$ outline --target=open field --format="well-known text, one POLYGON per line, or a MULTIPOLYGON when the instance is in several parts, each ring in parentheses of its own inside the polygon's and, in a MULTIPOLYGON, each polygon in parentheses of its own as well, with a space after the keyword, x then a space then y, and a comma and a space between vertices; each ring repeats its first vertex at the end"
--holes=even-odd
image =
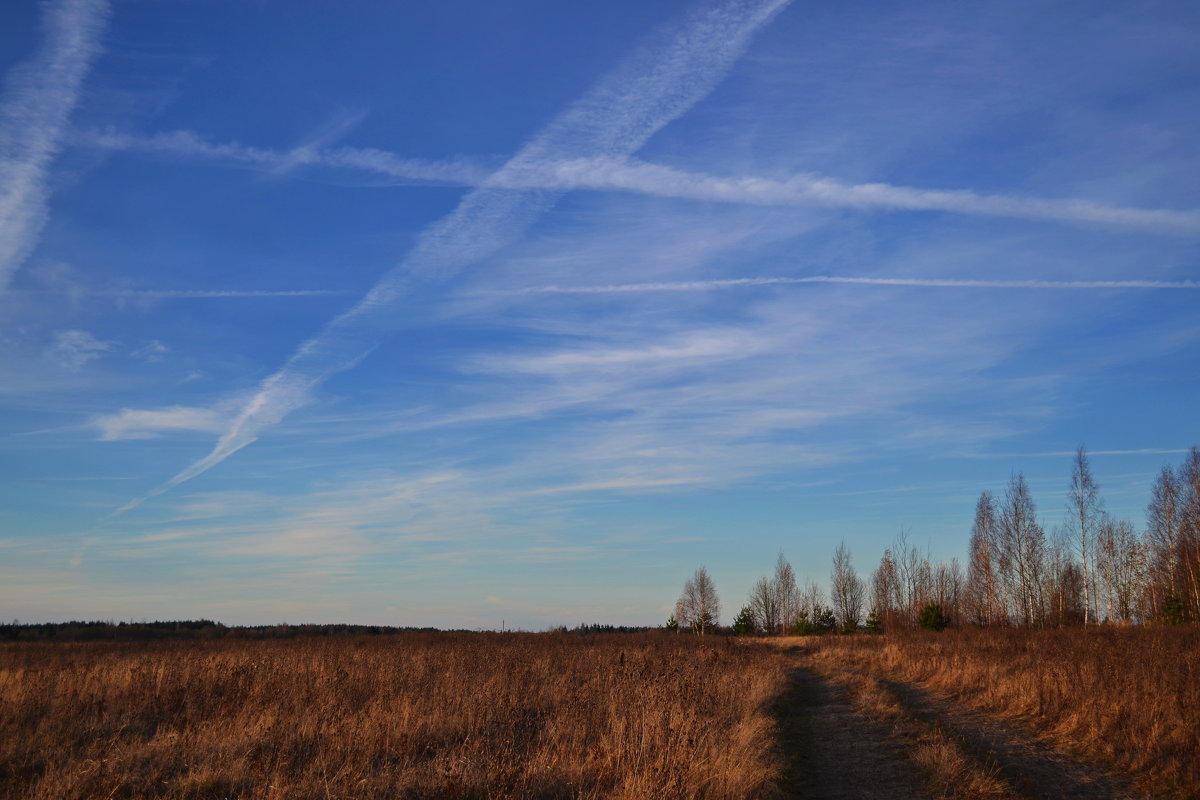
POLYGON ((767 710, 786 682, 785 658, 774 651, 726 639, 655 635, 593 637, 544 634, 409 634, 383 637, 302 638, 280 641, 244 641, 3 645, 0 649, 0 798, 284 798, 625 797, 742 798, 769 793, 780 768, 772 747, 775 726, 767 710))
POLYGON ((0 798, 632 798, 1057 798, 1200 797, 1198 631, 1187 628, 1040 631, 970 631, 753 640, 681 634, 604 635, 411 633, 383 636, 298 637, 294 639, 0 644, 0 798))

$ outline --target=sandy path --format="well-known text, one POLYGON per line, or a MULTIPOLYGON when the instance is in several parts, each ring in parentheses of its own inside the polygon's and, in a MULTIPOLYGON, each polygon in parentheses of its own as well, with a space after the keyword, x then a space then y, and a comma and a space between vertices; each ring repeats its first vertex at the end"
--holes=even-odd
POLYGON ((790 766, 783 787, 787 797, 827 800, 924 800, 932 796, 922 788, 920 776, 908 759, 903 746, 889 736, 887 729, 854 709, 844 690, 807 669, 798 668, 793 671, 790 691, 781 699, 777 712, 781 730, 781 746, 790 766))

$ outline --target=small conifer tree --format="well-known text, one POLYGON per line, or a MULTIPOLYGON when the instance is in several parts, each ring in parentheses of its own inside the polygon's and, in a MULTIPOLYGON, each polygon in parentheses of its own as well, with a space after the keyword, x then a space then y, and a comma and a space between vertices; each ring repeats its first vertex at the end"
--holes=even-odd
POLYGON ((733 628, 735 635, 743 636, 748 635, 753 635, 757 632, 753 613, 749 606, 744 606, 734 619, 733 628))
POLYGON ((930 603, 921 609, 918 619, 918 623, 919 627, 926 630, 941 631, 945 629, 949 624, 949 620, 944 614, 940 605, 936 603, 930 603))

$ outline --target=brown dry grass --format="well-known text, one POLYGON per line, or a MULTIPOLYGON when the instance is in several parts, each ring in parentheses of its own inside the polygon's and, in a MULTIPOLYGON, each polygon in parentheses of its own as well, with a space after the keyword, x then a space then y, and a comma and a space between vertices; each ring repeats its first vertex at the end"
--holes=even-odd
POLYGON ((547 634, 411 634, 391 637, 158 643, 14 644, 0 646, 0 798, 289 798, 738 798, 773 795, 782 767, 773 749, 774 726, 768 707, 786 683, 786 661, 771 648, 675 635, 564 637, 547 634))
POLYGON ((824 660, 873 675, 882 675, 946 692, 967 705, 1049 734, 1059 747, 1132 776, 1139 788, 1152 793, 1183 797, 1200 797, 1200 645, 1200 628, 1121 628, 1046 630, 965 630, 877 637, 826 637, 817 645, 824 660))

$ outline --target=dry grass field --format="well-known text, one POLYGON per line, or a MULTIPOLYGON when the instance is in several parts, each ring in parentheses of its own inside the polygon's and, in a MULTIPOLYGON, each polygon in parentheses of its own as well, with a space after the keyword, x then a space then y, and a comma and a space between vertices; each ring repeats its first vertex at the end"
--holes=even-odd
POLYGON ((192 798, 776 798, 1068 798, 1200 798, 1200 629, 1106 629, 957 631, 761 640, 679 634, 439 634, 73 643, 0 644, 0 798, 192 798))
MULTIPOLYGON (((913 742, 917 757, 933 773, 949 774, 945 786, 974 785, 975 789, 962 797, 1001 794, 987 765, 971 764, 942 731, 952 727, 951 714, 965 720, 960 727, 976 726, 980 738, 996 743, 1001 725, 1036 731, 1064 752, 1131 778, 1135 789, 1155 797, 1200 798, 1200 628, 1129 627, 1043 630, 967 630, 887 636, 825 637, 805 644, 818 671, 839 675, 858 692, 861 705, 895 717, 914 740, 923 729, 924 742, 913 742)), ((1027 769, 1036 775, 1037 763, 1027 769)))
POLYGON ((769 704, 785 689, 787 660, 776 651, 724 638, 662 635, 563 636, 551 634, 406 634, 397 636, 77 644, 7 644, 0 646, 0 798, 288 798, 742 798, 773 795, 780 768, 769 704))

